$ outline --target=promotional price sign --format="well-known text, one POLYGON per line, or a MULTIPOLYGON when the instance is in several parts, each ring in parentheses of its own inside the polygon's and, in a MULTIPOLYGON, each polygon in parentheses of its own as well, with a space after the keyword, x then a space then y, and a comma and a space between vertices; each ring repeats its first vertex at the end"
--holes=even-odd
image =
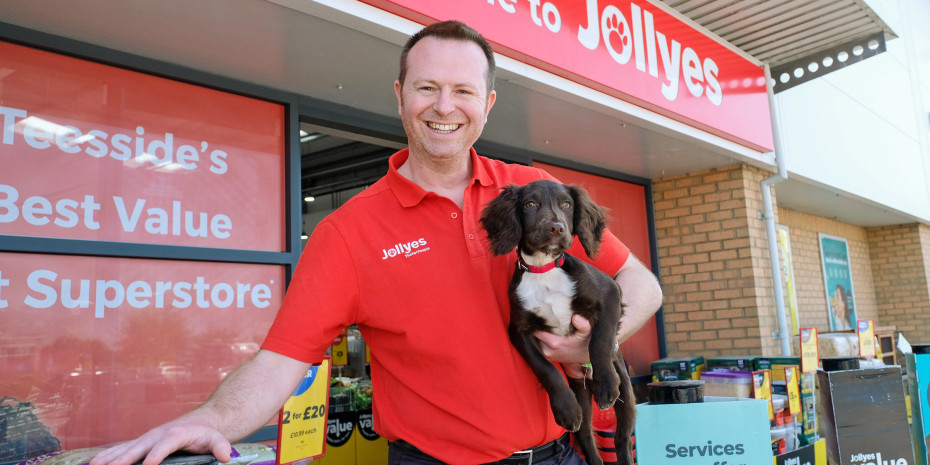
POLYGON ((786 389, 788 401, 788 407, 789 411, 792 415, 801 414, 801 404, 799 382, 798 366, 788 366, 784 368, 785 373, 786 389))
POLYGON ((753 398, 766 400, 768 403, 768 413, 770 421, 774 420, 774 410, 772 398, 771 370, 766 369, 753 372, 753 398))
POLYGON ((876 357, 876 350, 873 320, 858 320, 857 325, 857 329, 859 344, 860 358, 872 358, 876 357))
POLYGON ((295 391, 285 404, 280 413, 279 420, 277 465, 287 464, 300 460, 322 456, 324 452, 328 409, 330 370, 330 361, 327 357, 321 364, 312 366, 295 391))
POLYGON ((801 353, 801 373, 816 373, 819 363, 819 352, 817 330, 816 328, 811 327, 809 328, 801 328, 799 333, 801 353))

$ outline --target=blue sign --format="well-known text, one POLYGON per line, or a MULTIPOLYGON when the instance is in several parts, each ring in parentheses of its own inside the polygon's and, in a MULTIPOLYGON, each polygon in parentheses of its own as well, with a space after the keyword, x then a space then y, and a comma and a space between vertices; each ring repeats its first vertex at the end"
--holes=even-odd
POLYGON ((637 406, 637 417, 635 430, 637 463, 653 465, 755 465, 772 463, 770 424, 768 418, 768 402, 758 399, 706 398, 704 403, 665 405, 642 404, 637 406))

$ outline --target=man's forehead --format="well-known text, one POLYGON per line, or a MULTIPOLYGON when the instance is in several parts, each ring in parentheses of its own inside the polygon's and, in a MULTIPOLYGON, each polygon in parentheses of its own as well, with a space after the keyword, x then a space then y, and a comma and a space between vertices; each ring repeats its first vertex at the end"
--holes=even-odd
POLYGON ((426 37, 417 42, 410 50, 407 57, 408 73, 415 69, 420 72, 457 71, 474 71, 482 80, 486 76, 488 69, 487 59, 480 47, 472 41, 426 37), (479 65, 477 70, 473 65, 479 65), (430 63, 423 63, 426 59, 430 63))

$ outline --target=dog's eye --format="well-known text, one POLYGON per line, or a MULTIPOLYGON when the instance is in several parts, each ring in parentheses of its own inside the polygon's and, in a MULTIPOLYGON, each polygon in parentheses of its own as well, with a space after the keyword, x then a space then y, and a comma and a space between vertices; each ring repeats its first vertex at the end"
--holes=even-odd
POLYGON ((572 208, 573 206, 573 204, 569 201, 566 200, 561 203, 561 206, 562 208, 567 210, 572 208))
POLYGON ((525 208, 530 209, 536 208, 537 204, 535 201, 527 201, 524 205, 525 208))

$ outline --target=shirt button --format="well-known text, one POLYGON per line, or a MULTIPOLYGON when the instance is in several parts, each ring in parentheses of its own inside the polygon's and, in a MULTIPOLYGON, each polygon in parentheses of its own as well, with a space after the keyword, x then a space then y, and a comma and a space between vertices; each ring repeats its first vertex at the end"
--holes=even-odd
POLYGON ((458 217, 458 214, 455 212, 454 211, 451 215, 452 218, 455 219, 458 217))
POLYGON ((475 237, 474 234, 470 234, 469 233, 468 238, 472 240, 476 238, 475 237))

